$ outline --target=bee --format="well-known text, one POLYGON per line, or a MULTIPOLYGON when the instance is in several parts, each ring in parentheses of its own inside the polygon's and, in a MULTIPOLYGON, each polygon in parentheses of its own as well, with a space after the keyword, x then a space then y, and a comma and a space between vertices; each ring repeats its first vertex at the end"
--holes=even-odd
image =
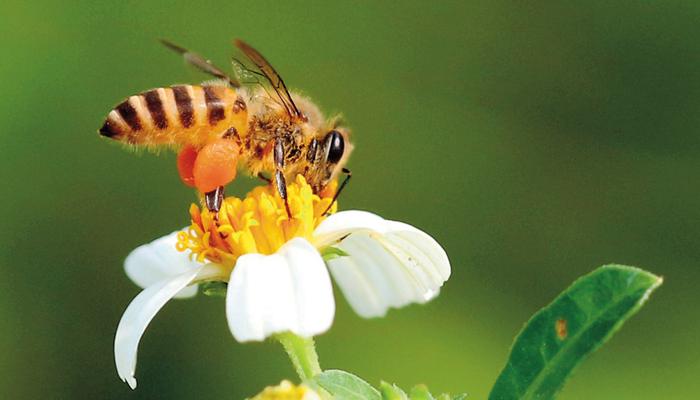
POLYGON ((128 145, 154 150, 165 146, 178 151, 178 171, 183 182, 199 191, 207 208, 215 212, 220 209, 224 196, 224 186, 233 181, 239 168, 274 185, 285 203, 287 214, 291 217, 287 197, 286 182, 299 174, 303 175, 315 193, 319 193, 342 172, 345 178, 334 195, 332 205, 352 175, 345 165, 353 147, 349 140, 349 130, 342 126, 338 117, 326 119, 318 108, 309 98, 289 90, 281 77, 267 60, 256 49, 236 38, 234 44, 243 57, 233 59, 237 78, 232 78, 211 62, 198 54, 164 40, 163 44, 183 56, 187 62, 217 80, 197 85, 184 84, 153 89, 129 97, 110 111, 99 131, 102 136, 128 145))

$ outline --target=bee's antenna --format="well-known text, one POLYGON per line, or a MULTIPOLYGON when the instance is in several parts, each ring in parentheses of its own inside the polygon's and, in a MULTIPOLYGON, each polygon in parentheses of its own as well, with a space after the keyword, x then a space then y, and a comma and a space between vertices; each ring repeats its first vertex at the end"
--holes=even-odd
POLYGON ((323 216, 329 215, 328 214, 333 205, 337 200, 339 196, 342 191, 346 186, 352 176, 352 172, 348 169, 343 167, 342 171, 345 175, 346 174, 345 178, 334 195, 332 201, 324 212, 323 216))

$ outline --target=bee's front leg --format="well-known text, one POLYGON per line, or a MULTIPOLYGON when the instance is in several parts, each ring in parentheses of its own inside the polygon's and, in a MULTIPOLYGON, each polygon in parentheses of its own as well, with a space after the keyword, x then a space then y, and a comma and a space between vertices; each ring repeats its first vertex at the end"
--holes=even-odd
POLYGON ((282 141, 279 138, 275 139, 274 150, 275 178, 277 190, 280 196, 284 201, 287 214, 291 220, 292 216, 289 206, 287 196, 287 192, 286 181, 284 175, 284 157, 285 153, 282 141))

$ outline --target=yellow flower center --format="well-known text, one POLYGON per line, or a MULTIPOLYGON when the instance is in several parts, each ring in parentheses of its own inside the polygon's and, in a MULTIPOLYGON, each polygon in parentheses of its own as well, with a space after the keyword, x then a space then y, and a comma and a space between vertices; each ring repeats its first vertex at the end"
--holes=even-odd
MULTIPOLYGON (((218 212, 214 213, 205 208, 201 209, 194 204, 190 206, 191 225, 187 230, 179 233, 177 247, 179 251, 190 250, 195 258, 202 263, 206 259, 232 268, 239 256, 249 253, 271 254, 278 250, 284 243, 295 237, 303 237, 311 240, 312 232, 325 217, 324 213, 331 203, 337 184, 333 182, 319 194, 315 194, 302 175, 298 175, 295 181, 287 186, 288 202, 292 217, 288 217, 284 202, 272 185, 256 187, 243 198, 227 197, 218 212)), ((338 204, 333 204, 328 213, 334 213, 338 204)))
POLYGON ((291 382, 284 380, 277 386, 271 386, 266 388, 260 393, 250 400, 320 400, 318 394, 306 386, 305 385, 295 386, 291 382))

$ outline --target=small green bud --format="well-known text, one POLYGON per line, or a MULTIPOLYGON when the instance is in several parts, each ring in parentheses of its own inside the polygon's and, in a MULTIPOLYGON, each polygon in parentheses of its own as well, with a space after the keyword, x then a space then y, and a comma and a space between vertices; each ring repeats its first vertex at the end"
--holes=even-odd
POLYGON ((208 282, 205 282, 200 285, 200 290, 204 295, 212 297, 225 297, 227 292, 227 283, 220 281, 212 281, 208 282))

